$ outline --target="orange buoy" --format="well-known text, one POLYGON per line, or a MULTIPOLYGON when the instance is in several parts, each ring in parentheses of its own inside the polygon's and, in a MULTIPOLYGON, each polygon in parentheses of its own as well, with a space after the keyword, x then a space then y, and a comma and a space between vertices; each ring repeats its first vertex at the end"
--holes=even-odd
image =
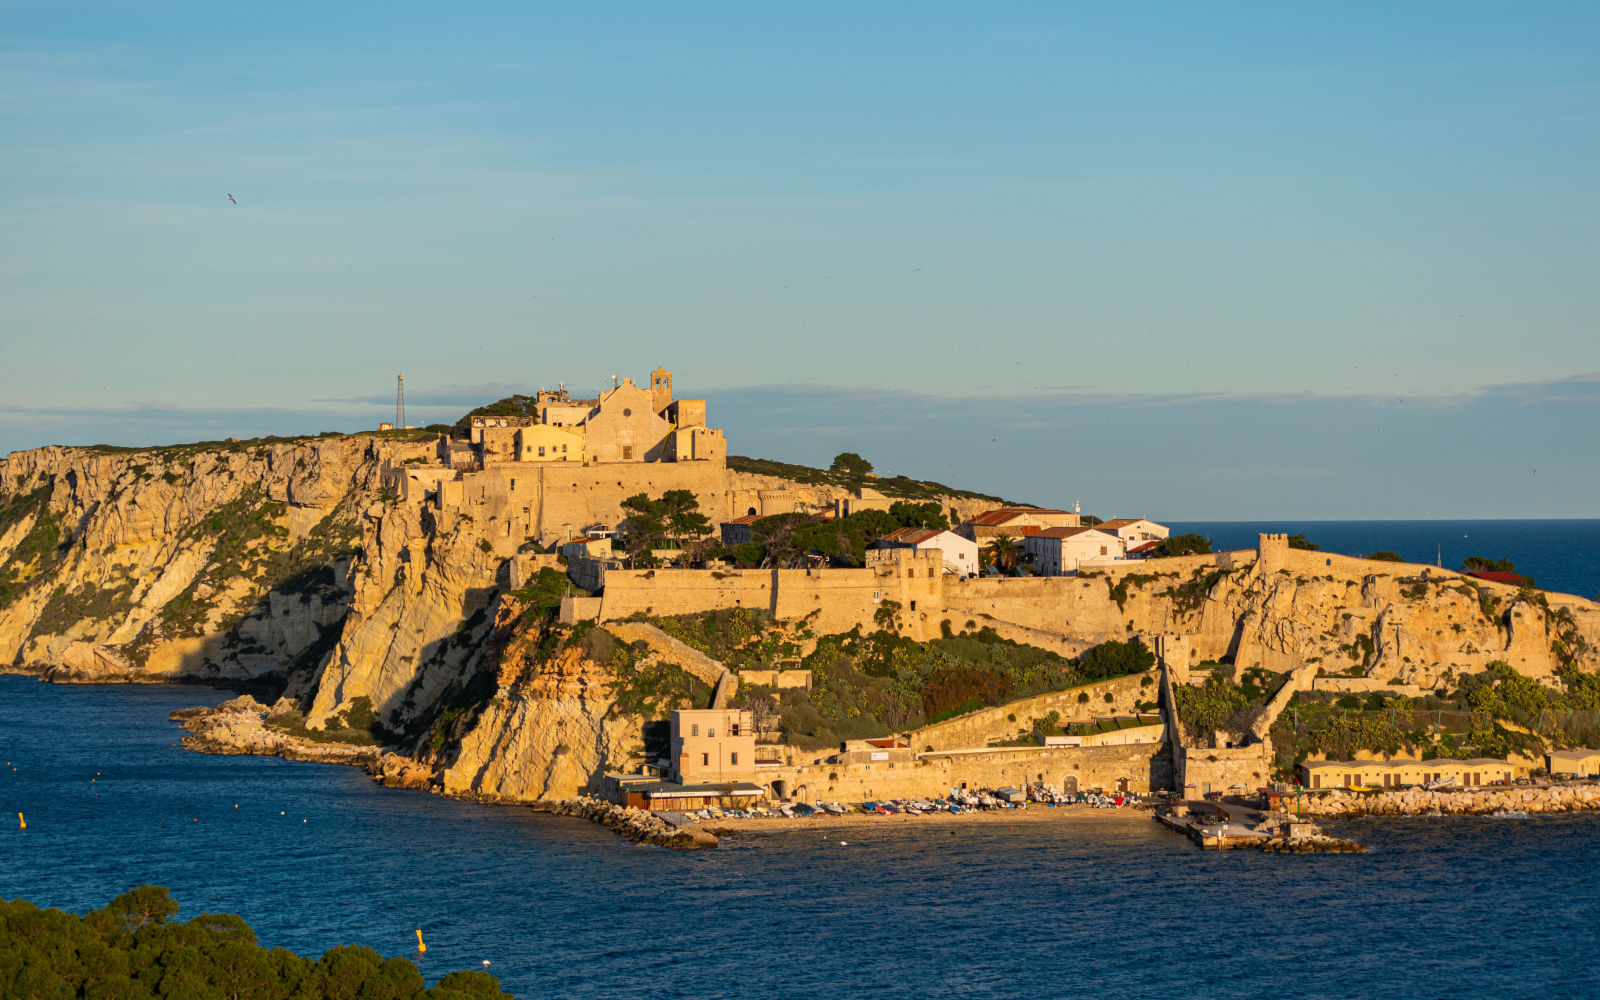
POLYGON ((425 953, 427 949, 422 937, 421 930, 417 928, 416 932, 418 943, 418 949, 419 953, 425 953))
POLYGON ((19 817, 20 829, 26 830, 26 824, 25 819, 23 813, 19 812, 18 815, 19 817))

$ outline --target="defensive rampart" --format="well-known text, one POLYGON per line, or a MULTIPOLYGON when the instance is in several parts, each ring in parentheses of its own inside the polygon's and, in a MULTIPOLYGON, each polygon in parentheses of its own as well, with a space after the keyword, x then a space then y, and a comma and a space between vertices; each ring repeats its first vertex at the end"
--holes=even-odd
POLYGON ((1137 744, 1107 747, 1025 748, 924 755, 912 762, 829 764, 822 757, 760 770, 757 780, 773 798, 810 802, 827 801, 853 802, 910 797, 944 797, 952 787, 974 789, 1036 784, 1072 791, 1092 790, 1142 792, 1172 789, 1171 759, 1166 744, 1137 744))

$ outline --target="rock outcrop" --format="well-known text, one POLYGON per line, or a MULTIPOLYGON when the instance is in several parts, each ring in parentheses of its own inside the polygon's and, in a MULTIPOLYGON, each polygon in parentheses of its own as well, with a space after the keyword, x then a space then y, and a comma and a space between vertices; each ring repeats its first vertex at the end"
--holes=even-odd
POLYGON ((688 850, 717 848, 719 842, 713 834, 705 831, 676 828, 651 812, 631 807, 623 807, 587 796, 550 801, 542 805, 541 810, 555 815, 572 816, 589 820, 605 827, 634 843, 688 850))
POLYGON ((190 734, 182 739, 184 747, 206 753, 232 755, 265 755, 300 761, 344 764, 376 769, 382 751, 378 747, 335 742, 324 742, 289 734, 271 726, 268 721, 275 716, 281 717, 293 712, 293 706, 286 698, 271 707, 261 704, 248 694, 211 708, 180 709, 170 713, 174 721, 181 721, 190 734))

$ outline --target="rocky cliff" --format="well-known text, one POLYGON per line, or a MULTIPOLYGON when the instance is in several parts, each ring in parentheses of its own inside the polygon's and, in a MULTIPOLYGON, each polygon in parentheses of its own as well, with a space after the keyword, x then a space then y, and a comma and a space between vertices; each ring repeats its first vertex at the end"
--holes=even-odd
POLYGON ((351 567, 362 560, 361 510, 374 496, 379 443, 370 437, 335 437, 292 442, 258 441, 143 450, 50 448, 9 454, 0 470, 0 665, 61 680, 169 681, 188 678, 307 689, 320 659, 338 638, 351 599, 351 567))

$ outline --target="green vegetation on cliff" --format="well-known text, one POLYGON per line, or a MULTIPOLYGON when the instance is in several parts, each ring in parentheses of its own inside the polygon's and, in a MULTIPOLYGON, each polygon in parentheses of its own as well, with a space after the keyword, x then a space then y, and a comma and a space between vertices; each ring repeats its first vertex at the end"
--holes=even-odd
POLYGON ((371 948, 352 945, 331 947, 319 960, 305 959, 283 948, 265 949, 244 919, 232 914, 201 914, 183 923, 172 920, 180 908, 163 887, 143 886, 115 898, 107 907, 79 916, 54 909, 43 910, 25 900, 0 901, 0 996, 11 998, 93 998, 97 1000, 413 1000, 492 1000, 511 996, 501 991, 499 979, 481 971, 456 971, 445 976, 430 990, 414 963, 402 957, 385 958, 371 948))
POLYGON ((865 474, 872 467, 858 456, 848 453, 839 457, 855 459, 859 464, 853 463, 827 470, 771 460, 731 455, 727 458, 728 469, 736 472, 781 478, 805 485, 831 486, 854 490, 865 488, 874 489, 889 497, 920 499, 935 499, 942 495, 983 500, 1005 505, 1012 503, 999 497, 950 487, 933 481, 918 481, 902 475, 889 478, 867 478, 865 474))
POLYGON ((0 564, 0 609, 5 608, 53 563, 65 553, 61 530, 61 515, 51 513, 48 506, 54 483, 46 483, 27 493, 14 493, 0 505, 0 537, 25 520, 33 518, 32 525, 0 564))
POLYGON ((770 728, 781 730, 788 742, 810 748, 837 744, 843 740, 881 737, 987 707, 1148 669, 1154 656, 1137 641, 1104 643, 1079 660, 998 636, 992 629, 969 620, 958 634, 946 620, 940 638, 921 643, 897 634, 893 627, 898 607, 885 601, 878 630, 815 636, 807 623, 775 623, 763 612, 740 610, 648 619, 652 625, 734 669, 809 669, 812 675, 812 689, 766 690, 744 686, 742 706, 772 718, 770 728), (800 659, 801 644, 815 639, 814 651, 800 659))

